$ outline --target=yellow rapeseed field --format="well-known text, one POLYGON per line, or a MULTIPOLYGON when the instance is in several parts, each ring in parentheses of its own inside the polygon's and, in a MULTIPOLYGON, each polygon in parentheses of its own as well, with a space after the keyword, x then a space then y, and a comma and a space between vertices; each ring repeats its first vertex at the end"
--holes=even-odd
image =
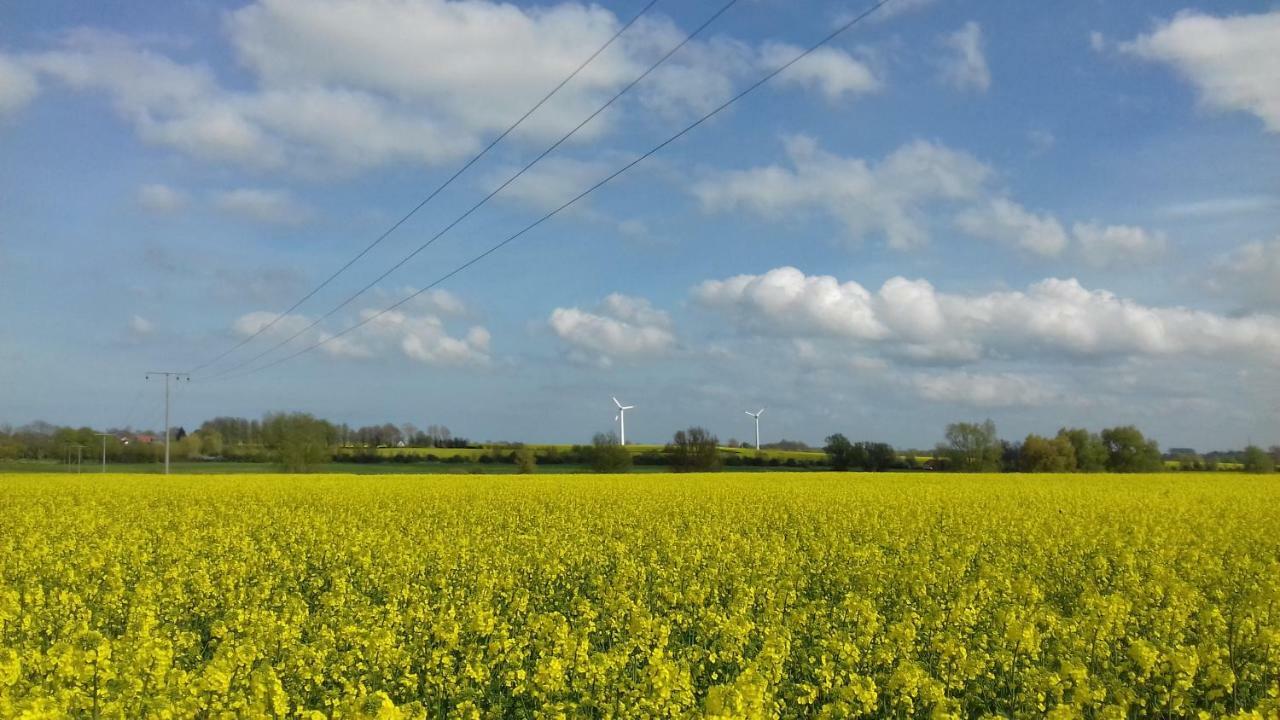
POLYGON ((1179 718, 1280 716, 1280 485, 1275 479, 1217 475, 1087 476, 726 474, 695 476, 378 477, 374 476, 0 476, 0 717, 205 718, 307 717, 430 718, 783 718, 924 717, 1179 718))

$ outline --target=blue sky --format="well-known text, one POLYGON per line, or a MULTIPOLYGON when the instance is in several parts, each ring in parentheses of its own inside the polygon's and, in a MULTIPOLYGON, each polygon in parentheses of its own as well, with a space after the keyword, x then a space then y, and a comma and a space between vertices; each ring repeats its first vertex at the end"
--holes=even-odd
MULTIPOLYGON (((638 407, 627 419, 630 440, 661 443, 677 428, 701 423, 724 438, 751 436, 749 410, 764 406, 763 437, 819 441, 829 433, 930 447, 950 420, 994 418, 1005 437, 1135 422, 1166 445, 1208 448, 1280 443, 1280 44, 1280 6, 1251 3, 1000 3, 894 0, 882 12, 579 204, 409 304, 294 360, 240 377, 213 378, 307 325, 428 238, 605 101, 722 4, 661 2, 508 139, 327 289, 178 391, 174 424, 195 425, 207 417, 299 409, 345 422, 441 423, 470 438, 576 442, 612 427, 611 394, 638 407)), ((371 241, 537 100, 645 4, 637 0, 600 5, 262 0, 242 5, 39 2, 0 9, 0 422, 159 426, 162 390, 144 371, 193 369, 247 337, 371 241)), ((742 0, 597 120, 382 284, 252 368, 336 333, 464 262, 658 143, 861 9, 853 3, 742 0)))

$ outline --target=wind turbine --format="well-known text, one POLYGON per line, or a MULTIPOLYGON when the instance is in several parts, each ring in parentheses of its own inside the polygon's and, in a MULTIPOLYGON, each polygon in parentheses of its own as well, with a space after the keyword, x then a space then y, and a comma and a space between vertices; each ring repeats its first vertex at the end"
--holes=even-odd
POLYGON ((618 413, 614 420, 620 422, 620 444, 625 446, 626 442, 625 435, 625 413, 626 411, 634 408, 636 406, 625 406, 620 403, 615 396, 613 400, 618 409, 618 413))
POLYGON ((755 419, 755 448, 758 452, 760 449, 760 436, 759 421, 760 415, 764 412, 764 408, 761 408, 760 410, 754 413, 747 411, 744 412, 755 419))

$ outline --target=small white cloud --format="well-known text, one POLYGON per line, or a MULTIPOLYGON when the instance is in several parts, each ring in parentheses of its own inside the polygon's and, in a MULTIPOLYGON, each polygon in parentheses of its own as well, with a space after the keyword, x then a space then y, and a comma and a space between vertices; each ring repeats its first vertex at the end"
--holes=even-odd
POLYGON ((273 323, 278 313, 266 311, 254 311, 243 315, 234 321, 231 328, 233 333, 243 339, 261 333, 263 338, 278 341, 297 335, 297 339, 292 341, 299 347, 325 341, 318 349, 330 357, 349 358, 365 358, 372 357, 372 352, 349 336, 333 337, 318 326, 310 327, 313 321, 305 315, 293 314, 281 316, 273 323))
POLYGON ((976 21, 969 21, 958 30, 944 38, 943 42, 954 54, 943 63, 943 79, 957 89, 987 92, 991 83, 991 77, 983 48, 983 36, 981 27, 976 21))
MULTIPOLYGON (((423 364, 437 366, 481 366, 489 364, 491 335, 487 329, 477 326, 470 328, 461 338, 449 335, 442 318, 429 314, 413 315, 397 311, 392 311, 380 315, 367 326, 369 334, 375 338, 392 341, 406 357, 423 364)), ((364 317, 371 317, 375 311, 370 310, 364 312, 364 317)))
POLYGON ((593 312, 575 307, 554 309, 548 320, 549 326, 559 339, 567 345, 572 359, 610 366, 616 361, 629 361, 664 356, 673 349, 676 341, 668 314, 655 308, 645 299, 615 293, 610 295, 593 312))
POLYGON ((215 204, 220 210, 246 219, 265 223, 287 225, 298 225, 307 221, 311 215, 310 211, 298 204, 288 192, 249 188, 243 188, 223 192, 216 197, 215 204))
POLYGON ((144 185, 139 188, 137 195, 137 201, 143 208, 154 212, 163 213, 174 212, 185 207, 188 202, 188 196, 183 192, 163 184, 154 183, 144 185))
POLYGON ((1100 32, 1095 30, 1089 33, 1089 43, 1092 50, 1099 53, 1104 52, 1107 48, 1107 42, 1105 36, 1100 32))
POLYGON ((0 117, 18 112, 28 104, 37 95, 39 88, 37 78, 27 67, 6 55, 0 54, 0 117))
POLYGON ((1249 112, 1257 116, 1271 132, 1280 132, 1280 32, 1280 9, 1264 13, 1218 17, 1194 11, 1184 11, 1160 25, 1152 32, 1120 45, 1122 51, 1147 60, 1166 63, 1197 88, 1203 105, 1216 110, 1249 112))
POLYGON ((1103 226, 1093 223, 1076 223, 1072 228, 1084 259, 1095 266, 1102 267, 1121 262, 1154 260, 1164 254, 1168 241, 1163 232, 1149 231, 1140 227, 1119 225, 1103 226))
POLYGON ((1263 212, 1280 208, 1280 197, 1263 195, 1251 195, 1247 196, 1221 197, 1170 204, 1159 209, 1160 214, 1167 217, 1192 219, 1211 218, 1263 212))
POLYGON ((129 325, 129 330, 132 336, 136 338, 142 338, 151 335, 154 331, 154 326, 152 322, 136 314, 130 318, 129 325))
MULTIPOLYGON (((828 101, 836 101, 847 95, 856 95, 870 93, 880 89, 881 83, 866 64, 855 59, 843 50, 825 47, 813 52, 790 67, 778 76, 778 82, 797 85, 821 91, 828 101)), ((784 43, 770 42, 761 47, 760 60, 762 66, 770 70, 789 62, 803 52, 802 48, 784 43)))
POLYGON ((1213 263, 1210 287, 1222 293, 1236 297, 1253 307, 1280 308, 1280 238, 1267 242, 1257 242, 1244 245, 1218 257, 1213 263))
POLYGON ((907 380, 921 398, 931 401, 985 408, 1027 407, 1043 405, 1059 400, 1059 394, 1044 382, 1036 378, 1014 373, 983 374, 959 371, 939 374, 915 374, 907 380))
POLYGON ((802 135, 785 139, 789 167, 777 165, 711 174, 691 188, 707 211, 748 210, 766 218, 791 220, 798 211, 816 209, 841 221, 855 243, 872 234, 882 234, 891 248, 904 250, 921 246, 929 240, 928 222, 922 210, 926 203, 971 200, 981 195, 993 170, 968 154, 928 141, 915 141, 901 146, 875 165, 859 158, 845 158, 822 151, 814 140, 802 135))
POLYGON ((1068 245, 1068 235, 1058 220, 1049 215, 1037 216, 1006 198, 997 198, 984 205, 965 210, 957 218, 957 225, 964 231, 972 236, 995 240, 1042 257, 1058 257, 1068 245))
MULTIPOLYGON (((566 158, 550 157, 541 161, 504 189, 499 197, 524 203, 538 209, 548 211, 559 207, 614 171, 617 167, 598 161, 589 161, 566 158)), ((513 175, 518 168, 506 167, 490 175, 486 186, 496 187, 513 175)))

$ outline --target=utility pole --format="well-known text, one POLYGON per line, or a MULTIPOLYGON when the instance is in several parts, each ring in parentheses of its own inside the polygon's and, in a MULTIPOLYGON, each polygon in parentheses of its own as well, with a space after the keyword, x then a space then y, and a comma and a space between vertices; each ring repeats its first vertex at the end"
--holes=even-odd
POLYGON ((102 445, 101 464, 101 472, 106 474, 107 465, 106 442, 108 437, 113 437, 113 433, 97 433, 95 434, 101 438, 102 445))
POLYGON ((74 447, 77 451, 77 471, 78 475, 81 471, 82 461, 82 455, 83 449, 87 446, 80 444, 72 444, 68 447, 74 447))
POLYGON ((163 376, 165 380, 165 464, 164 472, 167 476, 170 472, 170 380, 182 381, 183 380, 190 381, 189 375, 185 373, 162 371, 149 371, 145 376, 148 381, 151 375, 163 376))

